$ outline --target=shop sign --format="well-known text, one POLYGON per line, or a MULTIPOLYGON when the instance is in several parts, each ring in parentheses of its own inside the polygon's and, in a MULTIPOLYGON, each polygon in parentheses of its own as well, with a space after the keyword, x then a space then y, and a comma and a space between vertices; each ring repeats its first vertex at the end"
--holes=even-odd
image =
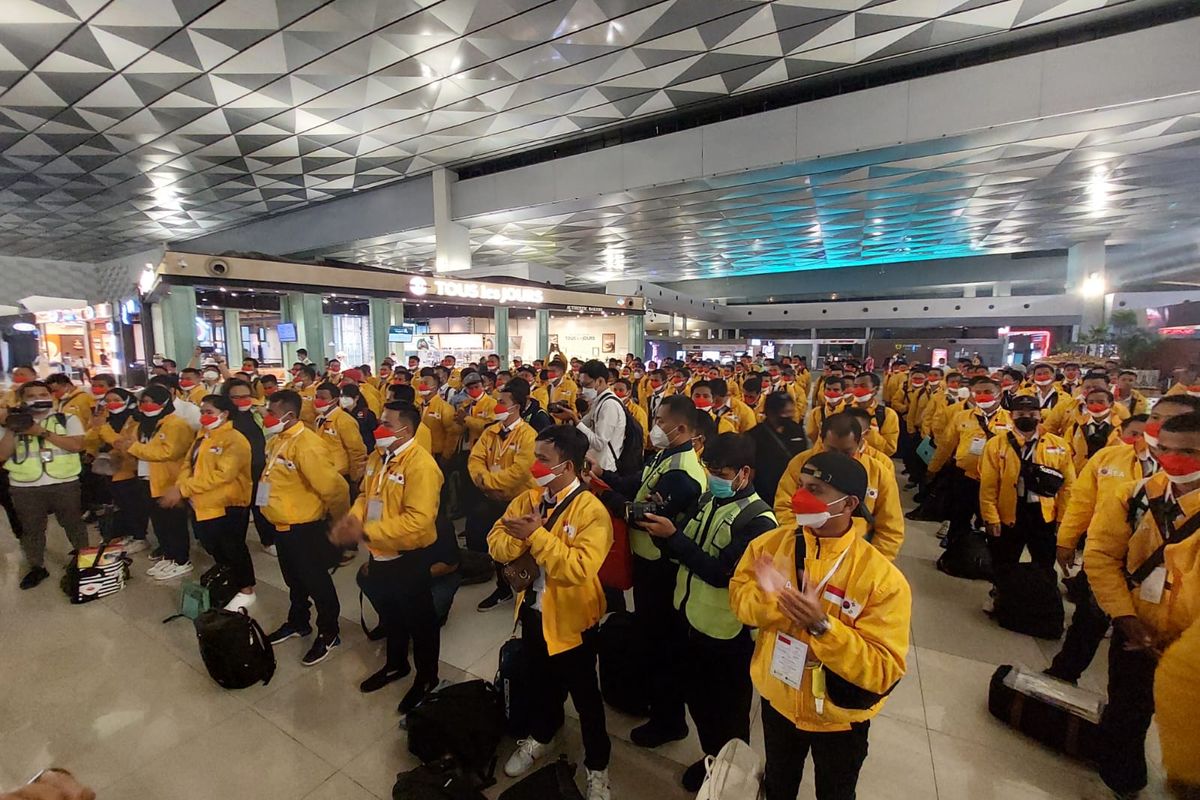
POLYGON ((544 302, 544 293, 542 289, 527 287, 441 279, 428 279, 415 275, 409 282, 409 292, 417 297, 432 296, 494 302, 505 304, 540 304, 544 302))
POLYGON ((575 305, 567 305, 565 311, 579 313, 606 313, 609 309, 597 306, 575 305))
POLYGON ((38 324, 73 323, 83 322, 98 319, 107 319, 111 317, 111 304, 103 303, 93 306, 87 306, 79 309, 46 311, 35 312, 35 319, 38 324))

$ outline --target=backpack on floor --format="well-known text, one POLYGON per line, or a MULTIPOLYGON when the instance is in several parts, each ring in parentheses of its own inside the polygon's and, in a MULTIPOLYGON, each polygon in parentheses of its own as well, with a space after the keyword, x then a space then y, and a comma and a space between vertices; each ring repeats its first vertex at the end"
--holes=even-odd
POLYGON ((481 679, 445 686, 429 694, 407 715, 408 748, 426 765, 450 755, 473 784, 474 788, 484 788, 493 784, 497 749, 504 734, 503 702, 499 691, 491 684, 481 679))
POLYGON ((459 548, 459 555, 460 559, 458 572, 461 577, 461 585, 472 585, 487 582, 495 579, 495 563, 488 553, 482 553, 463 548, 459 548))
POLYGON ((1041 673, 1031 673, 1010 665, 1002 665, 996 669, 990 681, 988 703, 989 712, 1002 722, 1060 753, 1076 758, 1093 761, 1099 757, 1102 741, 1098 725, 1105 705, 1103 697, 1041 673))
POLYGON ((235 584, 231 570, 227 567, 219 564, 212 567, 201 575, 199 584, 208 591, 211 608, 223 608, 237 595, 241 588, 235 584))
POLYGON ((955 577, 977 580, 991 580, 993 573, 991 557, 984 534, 972 530, 954 533, 947 537, 945 552, 939 557, 936 566, 942 572, 955 577))
POLYGON ((398 774, 392 791, 392 800, 486 800, 485 796, 476 789, 470 779, 462 775, 454 759, 447 757, 398 774))
POLYGON ((193 621, 203 661, 211 677, 221 686, 228 689, 242 689, 257 683, 268 684, 273 676, 276 666, 272 645, 258 623, 243 610, 234 612, 211 608, 201 614, 193 621))
POLYGON ((1024 561, 1005 569, 995 575, 995 597, 993 615, 997 622, 1004 628, 1040 638, 1058 640, 1064 631, 1065 614, 1063 603, 1054 569, 1024 561))
POLYGON ((518 637, 511 637, 500 649, 497 674, 494 683, 501 694, 507 733, 514 738, 523 738, 531 732, 533 696, 531 679, 523 641, 518 637))
POLYGON ((762 787, 763 765, 761 757, 745 741, 735 739, 728 741, 716 757, 706 757, 706 778, 695 800, 757 800, 762 797, 762 787))
POLYGON ((230 571, 221 565, 215 565, 201 575, 199 583, 188 581, 182 582, 178 611, 163 620, 164 624, 183 617, 193 621, 197 620, 201 614, 212 609, 222 609, 236 595, 240 588, 234 585, 230 571))
POLYGON ((499 800, 585 800, 575 781, 576 764, 568 762, 565 756, 560 756, 557 761, 537 770, 510 787, 500 794, 499 800))
POLYGON ((600 687, 605 701, 616 710, 633 716, 644 717, 649 716, 651 687, 646 672, 648 665, 647 648, 641 631, 632 612, 617 612, 608 616, 599 629, 598 649, 600 687))

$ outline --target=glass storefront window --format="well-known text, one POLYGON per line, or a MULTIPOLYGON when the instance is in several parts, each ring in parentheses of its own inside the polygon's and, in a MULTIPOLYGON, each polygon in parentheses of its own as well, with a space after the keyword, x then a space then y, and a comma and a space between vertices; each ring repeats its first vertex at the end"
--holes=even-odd
POLYGON ((334 351, 343 362, 343 369, 364 364, 374 364, 372 335, 369 316, 339 315, 332 315, 334 351))

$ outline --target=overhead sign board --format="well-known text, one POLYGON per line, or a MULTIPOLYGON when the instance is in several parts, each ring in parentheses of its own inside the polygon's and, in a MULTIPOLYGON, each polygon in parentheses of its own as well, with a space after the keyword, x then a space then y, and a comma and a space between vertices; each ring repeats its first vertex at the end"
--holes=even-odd
POLYGON ((419 297, 430 296, 488 301, 503 304, 522 304, 539 305, 545 302, 545 291, 539 288, 477 282, 452 280, 414 276, 409 281, 409 293, 419 297))

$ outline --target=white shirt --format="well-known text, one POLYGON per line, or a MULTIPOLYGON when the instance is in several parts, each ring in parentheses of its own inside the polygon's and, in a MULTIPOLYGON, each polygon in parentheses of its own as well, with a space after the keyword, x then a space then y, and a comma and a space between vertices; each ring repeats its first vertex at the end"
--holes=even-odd
MULTIPOLYGON (((69 483, 80 480, 80 475, 62 479, 52 477, 43 470, 41 476, 34 481, 20 484, 21 487, 34 487, 69 483)), ((85 436, 85 431, 82 423, 75 415, 67 414, 65 424, 65 436, 85 436)), ((36 438, 31 442, 29 458, 40 459, 36 438)), ((65 453, 46 441, 44 446, 53 448, 56 454, 65 453)), ((37 421, 44 426, 50 417, 47 417, 37 421)), ((3 435, 7 436, 13 436, 6 428, 3 435)))
POLYGON ((622 402, 610 389, 605 389, 592 403, 587 414, 576 427, 587 436, 590 444, 589 453, 600 465, 603 470, 616 471, 617 461, 623 449, 625 426, 625 412, 622 402), (611 401, 605 398, 612 397, 611 401))
POLYGON ((187 423, 193 431, 198 431, 201 427, 200 420, 201 412, 199 407, 189 401, 181 399, 174 399, 174 413, 187 423))

